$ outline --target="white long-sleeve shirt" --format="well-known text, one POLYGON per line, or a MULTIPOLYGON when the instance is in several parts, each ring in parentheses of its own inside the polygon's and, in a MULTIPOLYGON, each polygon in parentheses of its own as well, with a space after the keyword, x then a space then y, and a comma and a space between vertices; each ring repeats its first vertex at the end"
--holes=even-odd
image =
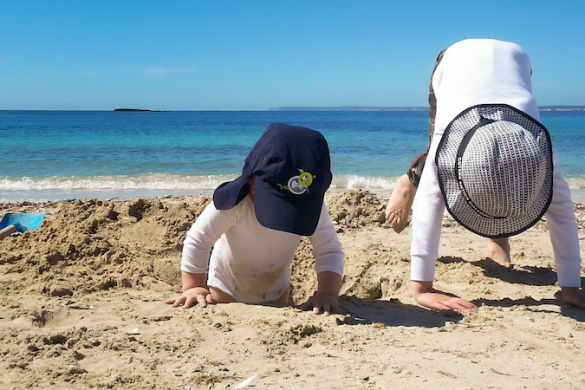
MULTIPOLYGON (((507 104, 520 110, 540 121, 538 106, 532 94, 530 61, 526 53, 518 46, 512 43, 485 39, 470 39, 458 43, 448 48, 434 74, 432 82, 437 102, 437 112, 433 137, 413 205, 413 237, 411 247, 411 281, 434 281, 435 264, 438 254, 442 220, 445 206, 438 182, 438 175, 435 158, 439 142, 448 124, 460 113, 467 108, 480 104, 507 104)), ((562 287, 579 287, 581 260, 576 222, 568 185, 563 178, 558 166, 558 158, 554 154, 553 197, 546 215, 557 268, 558 283, 562 287)))
MULTIPOLYGON (((217 210, 212 201, 207 207, 190 229, 184 244, 181 270, 190 273, 208 273, 208 285, 218 288, 234 297, 238 302, 255 303, 277 300, 289 285, 291 278, 290 265, 301 239, 300 235, 265 228, 256 219, 253 199, 249 195, 233 208, 228 210, 217 210)), ((313 254, 316 260, 315 269, 317 273, 328 271, 343 275, 344 254, 327 209, 323 202, 317 230, 309 239, 313 247, 313 254)))

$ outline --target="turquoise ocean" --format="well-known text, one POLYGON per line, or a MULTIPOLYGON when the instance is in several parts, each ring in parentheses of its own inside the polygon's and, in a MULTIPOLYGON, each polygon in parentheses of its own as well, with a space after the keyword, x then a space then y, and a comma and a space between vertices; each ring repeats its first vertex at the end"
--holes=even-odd
MULTIPOLYGON (((221 183, 235 178, 240 172, 247 153, 268 125, 274 122, 310 127, 323 133, 329 143, 334 177, 331 191, 344 191, 350 189, 363 189, 379 193, 390 193, 398 177, 406 171, 412 157, 426 149, 428 140, 428 112, 418 109, 397 110, 388 111, 260 111, 256 112, 212 111, 162 112, 73 111, 0 111, 0 146, 3 152, 0 167, 0 201, 47 200, 91 198, 105 199, 200 194, 210 193, 221 183)), ((541 120, 550 131, 555 152, 559 155, 560 166, 573 192, 573 201, 585 202, 585 111, 550 111, 541 111, 541 120)))

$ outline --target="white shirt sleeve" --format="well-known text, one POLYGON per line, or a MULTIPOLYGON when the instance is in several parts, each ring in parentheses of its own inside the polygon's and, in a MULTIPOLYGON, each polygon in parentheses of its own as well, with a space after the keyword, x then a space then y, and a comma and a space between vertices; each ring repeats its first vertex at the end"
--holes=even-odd
POLYGON ((313 247, 313 254, 316 260, 315 269, 316 273, 328 271, 343 275, 344 263, 344 254, 334 226, 331 221, 329 213, 325 203, 323 203, 318 225, 315 232, 309 239, 313 247))
POLYGON ((429 282, 434 280, 435 265, 438 254, 442 223, 445 206, 438 182, 438 172, 435 160, 436 151, 441 137, 435 135, 432 141, 414 201, 412 221, 411 263, 411 280, 429 282))
POLYGON ((580 275, 581 262, 578 233, 574 210, 569 187, 567 183, 564 179, 558 167, 558 158, 555 154, 553 157, 554 168, 553 181, 553 197, 549 208, 546 213, 547 222, 554 253, 559 286, 564 287, 581 287, 580 275))
POLYGON ((212 201, 197 219, 188 232, 184 244, 182 255, 181 270, 190 273, 207 273, 208 269, 211 250, 216 242, 231 226, 235 225, 237 218, 236 208, 220 211, 216 209, 212 201))

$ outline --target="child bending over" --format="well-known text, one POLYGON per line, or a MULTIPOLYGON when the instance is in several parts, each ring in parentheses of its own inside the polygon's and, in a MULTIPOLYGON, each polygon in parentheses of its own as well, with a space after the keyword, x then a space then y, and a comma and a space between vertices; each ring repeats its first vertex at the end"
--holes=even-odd
POLYGON ((300 308, 328 315, 335 310, 339 310, 338 296, 344 264, 344 254, 324 201, 324 196, 331 183, 330 158, 328 144, 321 133, 307 128, 275 123, 269 126, 254 146, 245 161, 241 176, 233 181, 222 184, 214 192, 213 199, 188 232, 184 245, 181 268, 182 272, 183 292, 179 297, 165 302, 175 307, 182 306, 188 308, 198 304, 202 307, 215 302, 239 302, 250 303, 272 302, 291 303, 290 290, 291 273, 290 266, 302 236, 307 236, 312 245, 318 284, 316 292, 300 308))

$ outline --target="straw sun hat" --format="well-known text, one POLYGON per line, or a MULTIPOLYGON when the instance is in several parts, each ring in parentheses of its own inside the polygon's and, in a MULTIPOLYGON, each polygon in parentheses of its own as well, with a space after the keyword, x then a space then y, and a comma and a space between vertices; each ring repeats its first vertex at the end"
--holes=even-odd
POLYGON ((532 117, 508 105, 500 104, 485 104, 470 107, 457 116, 447 127, 438 147, 435 161, 438 168, 439 183, 447 209, 454 219, 471 231, 484 237, 499 238, 515 235, 533 226, 544 214, 548 208, 552 198, 553 167, 550 135, 545 127, 532 117))

